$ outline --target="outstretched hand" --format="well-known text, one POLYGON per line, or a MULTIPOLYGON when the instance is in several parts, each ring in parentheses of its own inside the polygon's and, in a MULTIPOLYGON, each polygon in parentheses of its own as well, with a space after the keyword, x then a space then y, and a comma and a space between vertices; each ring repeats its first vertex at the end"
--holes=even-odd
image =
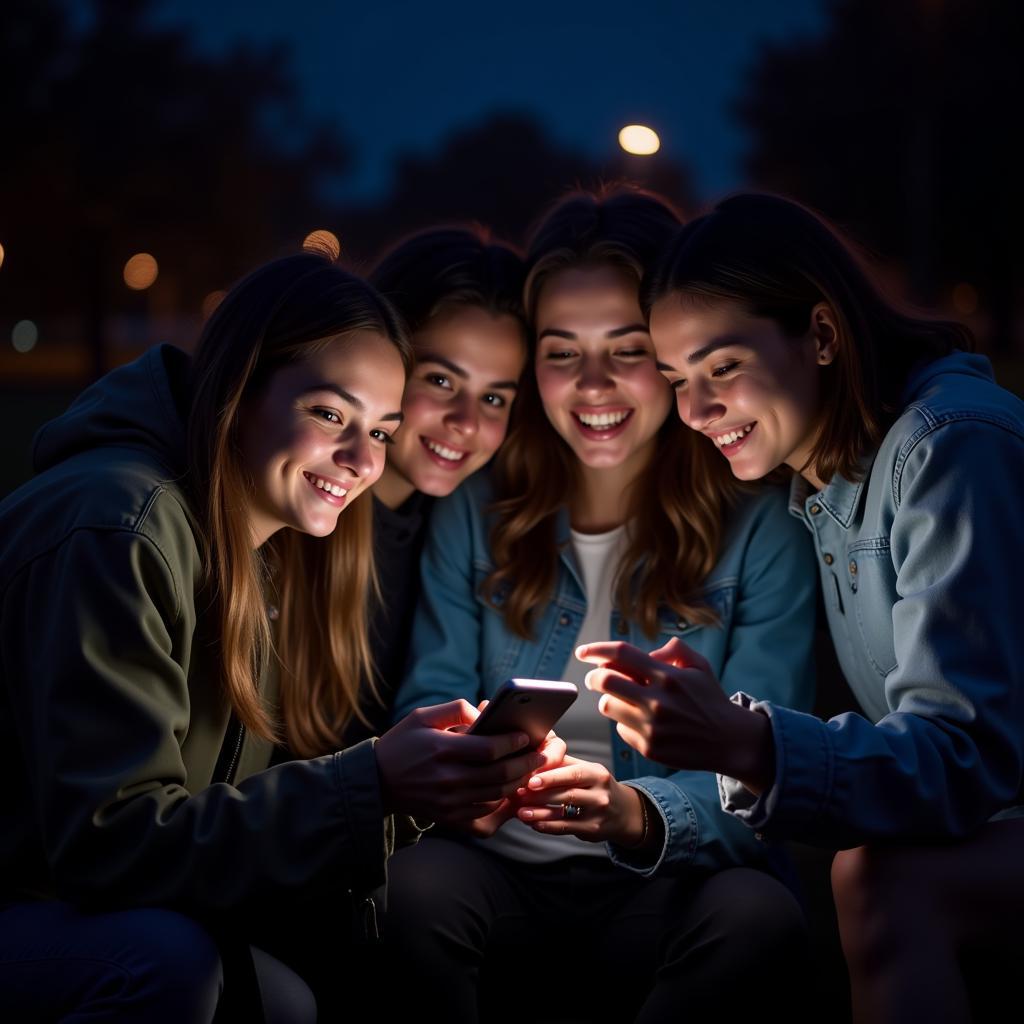
POLYGON ((770 785, 775 771, 770 724, 765 716, 744 709, 729 701, 706 658, 675 637, 666 644, 648 654, 627 643, 610 641, 581 645, 575 653, 580 660, 600 665, 586 674, 586 687, 601 693, 599 711, 616 722, 617 733, 644 756, 677 768, 719 772, 739 779, 756 793, 770 785))

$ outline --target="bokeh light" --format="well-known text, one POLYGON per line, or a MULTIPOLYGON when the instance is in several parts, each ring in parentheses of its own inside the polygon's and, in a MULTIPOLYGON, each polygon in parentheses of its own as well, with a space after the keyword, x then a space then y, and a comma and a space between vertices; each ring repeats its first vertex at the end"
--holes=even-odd
POLYGON ((159 271, 157 261, 151 254, 143 252, 134 255, 126 262, 123 272, 124 282, 130 289, 142 291, 148 288, 156 281, 159 271))
POLYGON ((16 351, 26 353, 34 348, 38 340, 38 327, 32 320, 21 320, 15 324, 12 330, 11 341, 16 351))
POLYGON ((644 125, 627 125, 619 131, 618 140, 622 149, 631 154, 645 156, 655 154, 660 148, 660 138, 654 130, 644 125))
POLYGON ((201 306, 201 315, 204 320, 208 319, 214 312, 226 296, 226 291, 222 290, 216 290, 207 294, 203 300, 201 306))
POLYGON ((333 261, 339 258, 341 251, 340 241, 334 233, 325 229, 318 229, 309 233, 305 238, 302 246, 304 250, 316 252, 328 257, 333 261))
POLYGON ((976 288, 967 282, 960 282, 953 287, 952 294, 952 300, 955 311, 962 316, 969 316, 974 314, 978 307, 978 293, 976 288))
POLYGON ((0 266, 2 266, 4 261, 5 251, 1 242, 0 244, 0 266))

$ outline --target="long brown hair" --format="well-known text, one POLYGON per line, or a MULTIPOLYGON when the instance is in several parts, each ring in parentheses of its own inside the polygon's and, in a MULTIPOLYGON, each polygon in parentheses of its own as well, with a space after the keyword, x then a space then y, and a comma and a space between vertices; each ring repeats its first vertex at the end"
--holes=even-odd
POLYGON ((250 274, 230 291, 203 329, 193 363, 188 433, 188 483, 197 505, 205 577, 203 589, 211 619, 217 624, 222 684, 228 702, 246 728, 267 739, 277 739, 278 728, 259 698, 258 680, 275 652, 281 664, 281 716, 288 745, 298 755, 309 756, 335 749, 342 726, 358 711, 357 692, 361 679, 371 677, 365 605, 373 577, 369 498, 358 497, 340 518, 334 534, 320 540, 284 529, 254 553, 244 501, 252 486, 241 457, 238 438, 239 413, 244 401, 260 391, 277 368, 304 359, 358 330, 371 330, 397 349, 408 372, 412 359, 403 326, 392 309, 370 286, 315 253, 303 253, 272 262, 250 274), (266 601, 279 605, 279 619, 272 630, 266 601))
MULTIPOLYGON (((695 623, 714 624, 717 615, 701 600, 701 585, 717 560, 725 509, 738 488, 711 444, 669 415, 657 434, 655 452, 631 490, 629 539, 616 576, 614 600, 617 610, 653 637, 659 632, 660 608, 669 607, 676 616, 695 623)), ((483 597, 502 612, 510 629, 522 637, 530 637, 533 610, 550 598, 555 584, 558 560, 557 516, 580 481, 576 456, 546 418, 533 372, 524 374, 509 434, 495 462, 496 520, 490 537, 495 569, 483 583, 483 597)), ((638 281, 680 223, 677 213, 657 195, 621 186, 602 193, 574 193, 554 206, 534 232, 529 250, 525 300, 529 317, 534 323, 539 294, 551 277, 569 268, 615 266, 638 281)))
POLYGON ((822 218, 792 200, 768 194, 740 194, 718 204, 713 211, 680 229, 645 282, 641 298, 646 313, 663 296, 676 292, 707 303, 735 302, 750 315, 772 319, 786 336, 796 339, 808 334, 813 307, 824 301, 835 316, 838 338, 837 359, 821 369, 820 433, 808 460, 816 475, 826 483, 836 474, 852 480, 859 476, 861 459, 876 447, 902 410, 901 396, 913 365, 960 349, 973 350, 973 335, 963 324, 911 315, 887 300, 872 280, 854 246, 822 218))

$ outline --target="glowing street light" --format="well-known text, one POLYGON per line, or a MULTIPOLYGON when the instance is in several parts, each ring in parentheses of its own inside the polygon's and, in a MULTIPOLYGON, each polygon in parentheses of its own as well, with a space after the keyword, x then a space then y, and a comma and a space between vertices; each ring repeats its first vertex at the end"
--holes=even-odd
POLYGON ((618 140, 622 149, 633 155, 647 156, 656 153, 660 148, 660 139, 655 131, 645 125, 627 125, 621 129, 618 135, 618 140))
POLYGON ((124 282, 130 289, 140 291, 147 289, 156 281, 159 271, 157 262, 151 254, 143 252, 133 255, 126 263, 123 270, 124 282))
POLYGON ((332 232, 325 229, 318 229, 309 233, 305 238, 302 246, 304 250, 316 252, 327 257, 334 262, 339 258, 341 250, 340 239, 332 232))

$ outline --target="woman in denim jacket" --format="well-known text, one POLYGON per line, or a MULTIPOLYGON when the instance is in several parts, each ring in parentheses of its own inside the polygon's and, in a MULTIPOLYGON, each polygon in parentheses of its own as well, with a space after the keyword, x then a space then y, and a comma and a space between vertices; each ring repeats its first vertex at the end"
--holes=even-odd
POLYGON ((858 1020, 967 1020, 970 1010, 963 960, 1017 942, 1024 901, 1022 775, 1024 764, 1024 640, 1015 606, 1024 550, 1019 518, 1024 502, 1024 405, 995 385, 986 359, 962 350, 974 347, 966 328, 904 316, 882 298, 846 247, 825 224, 796 204, 771 196, 738 196, 679 232, 649 285, 650 325, 662 371, 676 391, 679 416, 718 447, 739 479, 758 479, 784 463, 794 470, 790 510, 814 537, 830 628, 840 663, 864 714, 843 714, 826 723, 772 700, 725 702, 707 658, 677 641, 651 656, 612 643, 592 645, 580 655, 604 666, 587 677, 624 738, 643 752, 678 766, 720 771, 723 806, 756 831, 836 847, 833 885, 858 1020))
MULTIPOLYGON (((446 698, 488 698, 510 676, 584 679, 572 652, 578 642, 612 633, 652 647, 681 635, 705 654, 730 686, 752 689, 761 697, 808 706, 812 692, 813 571, 810 547, 777 489, 745 494, 670 413, 672 395, 659 374, 637 294, 641 271, 679 224, 673 212, 654 196, 626 191, 602 196, 574 195, 556 207, 536 231, 530 250, 525 301, 536 335, 534 357, 493 475, 480 474, 436 506, 423 558, 422 595, 414 626, 409 672, 398 694, 395 714, 446 698)), ((768 873, 766 846, 721 810, 712 773, 676 770, 636 755, 597 713, 596 698, 585 690, 557 727, 573 753, 493 813, 505 825, 486 843, 431 837, 416 854, 393 861, 387 938, 411 978, 409 991, 446 1019, 476 1020, 478 975, 500 963, 499 948, 534 946, 547 931, 573 1008, 597 1018, 647 1020, 675 1019, 684 1006, 698 1018, 764 1002, 768 981, 797 971, 804 936, 799 911, 787 890, 768 873), (585 964, 573 961, 565 935, 581 929, 593 934, 585 964), (596 970, 615 972, 613 986, 582 984, 596 970)))

